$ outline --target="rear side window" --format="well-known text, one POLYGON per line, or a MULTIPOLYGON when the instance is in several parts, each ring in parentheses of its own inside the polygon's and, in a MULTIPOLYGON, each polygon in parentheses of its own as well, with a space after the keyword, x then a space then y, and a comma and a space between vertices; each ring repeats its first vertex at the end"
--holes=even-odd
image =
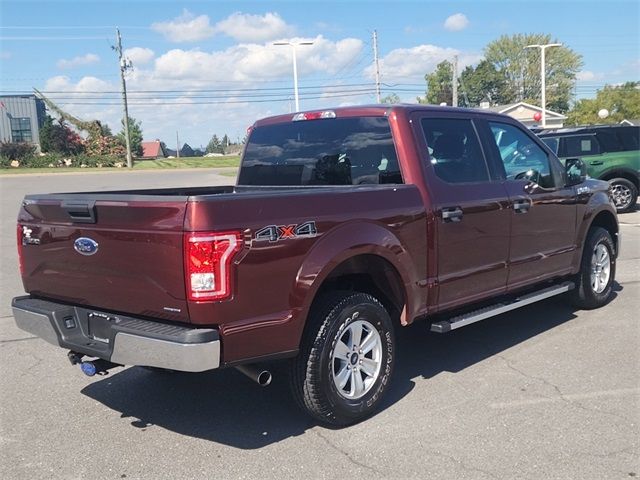
POLYGON ((635 127, 632 126, 628 127, 622 127, 618 129, 618 136, 622 144, 625 151, 631 151, 640 149, 640 127, 635 127))
POLYGON ((403 183, 398 161, 387 117, 353 117, 300 121, 262 126, 253 130, 248 140, 238 180, 238 185, 273 186, 330 185, 393 184, 403 183))
POLYGON ((596 137, 600 144, 602 153, 611 152, 618 152, 624 150, 623 146, 613 129, 597 129, 595 133, 596 137))
POLYGON ((467 119, 437 118, 422 118, 421 123, 428 147, 430 160, 436 176, 448 183, 469 183, 489 181, 489 176, 485 160, 474 128, 471 121, 467 119))
POLYGON ((599 145, 594 135, 579 135, 575 136, 568 136, 563 138, 564 146, 564 156, 569 157, 576 157, 592 155, 596 155, 600 153, 599 145))

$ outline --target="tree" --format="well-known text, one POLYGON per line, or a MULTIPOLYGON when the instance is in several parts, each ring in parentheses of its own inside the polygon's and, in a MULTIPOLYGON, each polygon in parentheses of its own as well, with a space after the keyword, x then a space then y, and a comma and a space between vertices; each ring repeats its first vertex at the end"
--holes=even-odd
MULTIPOLYGON (((500 103, 508 103, 523 101, 538 105, 540 104, 540 48, 524 49, 529 45, 536 44, 559 43, 548 34, 517 34, 510 36, 505 35, 489 43, 484 50, 486 61, 493 65, 497 71, 503 75, 507 84, 504 97, 500 103)), ((583 65, 582 56, 567 47, 562 46, 546 49, 546 104, 547 108, 561 112, 566 112, 569 108, 571 93, 578 72, 583 65)))
POLYGON ((452 86, 453 66, 451 62, 445 60, 437 65, 434 73, 424 75, 427 85, 425 98, 418 97, 417 102, 423 104, 436 104, 445 103, 451 106, 452 102, 452 86))
POLYGON ((207 145, 206 150, 207 153, 223 153, 223 147, 221 142, 219 138, 215 133, 207 145))
POLYGON ((226 149, 230 144, 230 140, 227 134, 225 133, 222 139, 222 145, 223 149, 226 149))
POLYGON ((66 125, 61 120, 55 121, 52 117, 47 114, 45 118, 44 123, 40 130, 40 145, 43 152, 59 153, 65 155, 76 155, 84 151, 84 143, 81 137, 74 131, 66 125))
POLYGON ((491 104, 502 104, 509 103, 506 96, 507 84, 505 77, 488 61, 482 60, 476 67, 468 66, 463 70, 460 76, 460 81, 461 103, 468 107, 478 107, 482 101, 487 101, 491 104))
POLYGON ((574 107, 568 114, 566 125, 579 125, 603 123, 618 123, 625 119, 640 118, 640 82, 636 81, 634 82, 628 82, 619 86, 606 86, 597 92, 595 99, 582 99, 577 102, 574 107), (599 118, 598 113, 601 109, 605 109, 609 111, 609 116, 603 119, 599 118))
POLYGON ((397 104, 401 103, 401 98, 395 93, 391 93, 381 99, 381 103, 386 104, 397 104))
MULTIPOLYGON (((143 133, 140 120, 138 121, 131 117, 129 117, 129 130, 131 149, 132 155, 139 157, 143 155, 142 140, 143 142, 143 133)), ((121 122, 122 127, 121 131, 117 136, 120 142, 124 145, 126 145, 125 134, 125 130, 124 119, 122 119, 121 122)))

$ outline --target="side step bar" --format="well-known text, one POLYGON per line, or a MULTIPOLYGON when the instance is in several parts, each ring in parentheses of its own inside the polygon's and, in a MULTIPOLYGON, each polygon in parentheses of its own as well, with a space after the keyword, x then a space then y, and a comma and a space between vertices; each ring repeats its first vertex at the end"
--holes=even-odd
POLYGON ((445 333, 458 328, 510 311, 547 298, 564 293, 575 288, 575 283, 568 281, 567 282, 530 293, 516 298, 512 301, 499 303, 480 309, 450 318, 450 319, 431 324, 431 331, 438 333, 445 333))

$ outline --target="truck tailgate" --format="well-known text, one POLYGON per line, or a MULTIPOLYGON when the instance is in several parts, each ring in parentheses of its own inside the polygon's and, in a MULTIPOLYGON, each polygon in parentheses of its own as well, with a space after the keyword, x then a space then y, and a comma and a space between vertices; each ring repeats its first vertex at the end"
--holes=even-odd
POLYGON ((147 196, 135 195, 124 198, 120 195, 93 193, 89 194, 37 195, 25 197, 18 219, 18 240, 22 253, 22 276, 25 289, 30 294, 101 309, 184 322, 188 321, 183 262, 183 226, 188 196, 147 196))

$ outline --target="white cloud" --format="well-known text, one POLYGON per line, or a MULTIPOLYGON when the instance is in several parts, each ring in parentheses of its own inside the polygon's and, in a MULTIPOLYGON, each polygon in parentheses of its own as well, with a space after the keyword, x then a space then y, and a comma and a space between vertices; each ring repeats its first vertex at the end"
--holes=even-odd
MULTIPOLYGON (((479 54, 464 52, 451 48, 425 44, 406 49, 402 48, 393 50, 379 60, 381 76, 383 82, 393 81, 398 82, 423 81, 424 75, 433 71, 437 64, 445 60, 451 61, 454 55, 458 55, 459 71, 472 64, 476 63, 483 57, 479 54)), ((374 77, 374 66, 369 66, 365 71, 369 79, 374 77)))
POLYGON ((578 72, 576 75, 576 79, 579 81, 590 81, 599 80, 603 79, 605 75, 602 73, 596 73, 592 71, 586 70, 585 70, 578 72))
POLYGON ((84 76, 81 80, 74 84, 70 80, 68 76, 55 76, 47 80, 44 89, 46 91, 59 91, 83 93, 101 92, 113 90, 110 83, 92 76, 84 76))
MULTIPOLYGON (((292 82, 291 50, 287 47, 274 46, 270 42, 261 44, 239 44, 220 51, 204 51, 197 49, 173 49, 156 56, 152 62, 134 69, 127 75, 127 88, 129 92, 129 109, 131 116, 141 121, 145 138, 159 138, 171 144, 176 130, 180 131, 180 139, 195 147, 207 142, 213 133, 228 134, 233 138, 242 137, 247 127, 259 118, 288 111, 290 101, 258 103, 254 101, 270 99, 257 90, 251 98, 243 88, 286 87, 278 97, 285 100, 294 93, 290 89, 292 82), (178 95, 154 95, 137 91, 173 90, 185 92, 178 95), (188 92, 200 89, 198 93, 188 92)), ((74 92, 72 101, 67 99, 72 95, 59 94, 61 108, 85 120, 97 119, 108 124, 115 133, 120 130, 121 109, 119 80, 115 78, 108 82, 92 77, 85 77, 75 83, 65 76, 58 76, 49 79, 43 90, 48 91, 74 92)), ((300 47, 298 51, 298 67, 301 86, 308 77, 318 74, 324 77, 341 72, 364 53, 362 40, 351 38, 334 41, 318 36, 314 38, 293 38, 292 41, 313 41, 315 45, 300 47)), ((349 98, 305 99, 303 94, 301 99, 303 108, 330 107, 349 98)), ((362 101, 362 97, 357 97, 354 102, 362 101)))
POLYGON ((57 63, 58 68, 63 69, 73 68, 75 67, 93 64, 99 62, 100 59, 98 55, 90 53, 81 56, 77 56, 71 59, 60 59, 57 63))
POLYGON ((186 9, 184 9, 181 15, 170 21, 152 23, 151 28, 165 36, 169 40, 177 43, 188 42, 193 42, 209 38, 215 34, 215 29, 211 26, 209 17, 205 15, 196 16, 186 9))
POLYGON ((152 49, 147 48, 137 47, 132 47, 134 48, 125 49, 124 56, 133 62, 134 66, 138 65, 147 64, 153 59, 155 55, 152 49))
POLYGON ((12 57, 12 53, 8 51, 4 50, 2 51, 0 51, 0 59, 2 60, 6 60, 11 58, 12 57))
POLYGON ((466 28, 469 24, 469 20, 464 14, 460 13, 456 13, 448 17, 445 21, 443 26, 446 30, 453 31, 460 31, 466 28))
POLYGON ((217 23, 214 28, 216 32, 220 32, 241 42, 263 42, 287 36, 293 34, 293 28, 286 23, 277 13, 267 13, 263 15, 258 15, 244 14, 240 12, 235 12, 225 19, 217 23))
MULTIPOLYGON (((222 51, 205 52, 197 49, 193 50, 173 49, 158 57, 155 62, 155 75, 169 79, 182 80, 186 79, 207 83, 219 81, 230 81, 253 83, 258 86, 261 81, 289 76, 291 71, 291 47, 275 46, 268 44, 239 44, 222 51)), ((321 35, 314 38, 294 38, 293 41, 312 41, 313 45, 299 47, 297 52, 298 68, 300 76, 321 72, 335 73, 348 64, 363 48, 362 40, 349 38, 334 42, 326 39, 321 35)))

